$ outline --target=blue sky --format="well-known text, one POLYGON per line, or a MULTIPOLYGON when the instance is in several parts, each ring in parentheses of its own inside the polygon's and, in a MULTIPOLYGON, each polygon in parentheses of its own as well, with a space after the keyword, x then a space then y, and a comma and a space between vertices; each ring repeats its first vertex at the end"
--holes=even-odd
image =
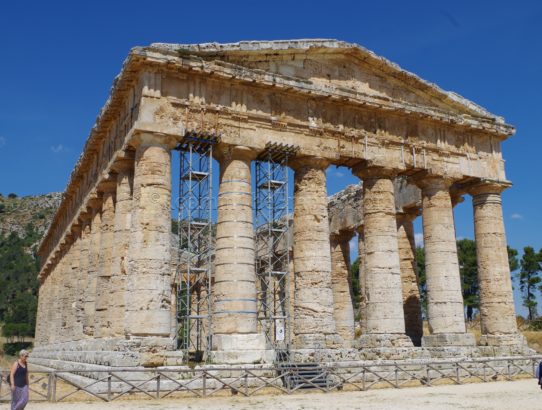
MULTIPOLYGON (((0 10, 0 77, 1 81, 0 116, 0 192, 27 195, 63 190, 70 173, 99 110, 105 101, 112 81, 131 47, 156 42, 196 43, 213 41, 222 42, 257 39, 332 38, 358 43, 445 89, 455 91, 499 115, 517 127, 517 134, 503 145, 507 176, 515 185, 503 195, 505 222, 510 245, 519 249, 530 244, 539 250, 542 246, 540 204, 542 197, 540 186, 542 144, 540 123, 542 116, 542 2, 534 1, 362 1, 275 1, 271 2, 245 1, 196 2, 180 1, 36 1, 4 2, 0 10)), ((473 238, 471 203, 468 199, 455 210, 458 237, 473 238)), ((357 181, 346 169, 329 169, 329 194, 357 181)), ((420 220, 415 229, 421 233, 420 220)))

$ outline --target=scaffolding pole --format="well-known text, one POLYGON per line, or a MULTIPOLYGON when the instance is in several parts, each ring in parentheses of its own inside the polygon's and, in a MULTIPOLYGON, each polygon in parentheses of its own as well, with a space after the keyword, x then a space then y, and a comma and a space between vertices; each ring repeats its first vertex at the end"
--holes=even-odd
POLYGON ((205 360, 211 347, 211 275, 214 234, 212 220, 212 158, 213 146, 219 141, 217 136, 198 133, 188 133, 177 148, 180 155, 179 190, 177 222, 178 230, 178 262, 175 281, 176 289, 177 349, 184 351, 183 358, 184 362, 205 360))
POLYGON ((269 346, 278 350, 288 350, 291 338, 290 292, 291 280, 289 272, 289 215, 288 192, 288 159, 295 155, 296 149, 291 146, 280 144, 268 143, 264 152, 259 155, 255 162, 255 204, 254 208, 256 232, 256 272, 258 280, 258 319, 269 346))

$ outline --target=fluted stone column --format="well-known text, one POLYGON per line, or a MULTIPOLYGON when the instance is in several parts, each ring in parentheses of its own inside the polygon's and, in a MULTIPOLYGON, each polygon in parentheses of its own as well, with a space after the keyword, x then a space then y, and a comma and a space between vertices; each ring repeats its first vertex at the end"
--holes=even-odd
POLYGON ((65 307, 67 313, 66 324, 68 340, 72 341, 79 340, 81 334, 77 322, 77 299, 80 292, 85 290, 83 289, 79 289, 78 277, 80 273, 80 258, 81 236, 81 225, 75 224, 71 226, 72 244, 69 251, 70 255, 70 266, 66 280, 65 278, 68 288, 68 303, 65 307))
POLYGON ((112 318, 111 314, 110 305, 112 302, 110 281, 112 270, 111 266, 113 251, 115 244, 114 227, 115 207, 116 175, 109 175, 107 179, 99 184, 98 191, 102 193, 102 203, 101 224, 100 247, 99 261, 96 286, 95 317, 94 336, 97 338, 103 338, 111 335, 111 322, 112 318))
POLYGON ((421 346, 421 339, 423 335, 423 326, 418 278, 416 270, 415 246, 413 222, 417 213, 403 213, 397 215, 397 225, 398 245, 400 261, 402 289, 403 297, 403 308, 405 319, 405 329, 406 335, 410 337, 415 346, 421 346))
POLYGON ((125 333, 125 316, 127 293, 130 290, 126 288, 128 247, 130 237, 133 201, 132 197, 133 181, 134 161, 132 152, 125 152, 124 158, 114 163, 113 168, 117 173, 116 200, 114 222, 114 243, 111 266, 111 289, 110 293, 111 297, 111 335, 117 337, 123 337, 125 333))
POLYGON ((78 337, 81 339, 86 336, 84 331, 85 321, 85 300, 87 292, 89 292, 88 285, 89 254, 90 250, 91 230, 91 214, 85 212, 80 215, 81 229, 81 241, 79 253, 79 273, 77 278, 78 284, 78 293, 76 296, 76 324, 78 337))
POLYGON ((411 346, 412 342, 405 334, 405 327, 402 296, 399 255, 398 251, 396 217, 393 179, 396 175, 393 170, 379 167, 359 167, 353 169, 353 173, 363 180, 363 212, 365 251, 365 286, 367 325, 367 333, 361 336, 360 342, 361 346, 374 347, 397 346, 411 346))
POLYGON ((523 344, 524 340, 517 330, 515 311, 505 232, 502 213, 501 194, 509 185, 490 181, 483 181, 468 190, 473 196, 474 222, 480 295, 481 337, 480 344, 500 346, 500 345, 523 344))
POLYGON ((431 334, 423 336, 422 344, 429 347, 436 347, 450 345, 475 345, 474 335, 466 332, 461 284, 459 268, 451 197, 449 191, 452 181, 439 176, 429 176, 415 181, 422 189, 422 208, 426 269, 428 322, 431 334))
POLYGON ((69 317, 72 311, 71 302, 71 286, 72 270, 71 263, 73 256, 71 251, 73 244, 73 238, 71 232, 67 232, 64 237, 63 254, 61 265, 62 268, 59 277, 59 285, 60 293, 58 298, 57 311, 57 316, 60 320, 59 332, 56 340, 59 342, 65 342, 70 340, 71 329, 69 326, 69 317))
POLYGON ((337 334, 334 316, 333 297, 331 278, 331 256, 330 252, 328 206, 326 187, 326 169, 329 163, 323 159, 314 157, 296 158, 290 165, 295 170, 294 179, 294 234, 293 238, 295 302, 294 309, 294 338, 293 342, 294 348, 303 349, 313 349, 339 347, 343 343, 337 334))
POLYGON ((332 285, 334 304, 334 315, 337 332, 343 339, 345 347, 351 347, 354 337, 354 314, 352 298, 352 282, 350 266, 350 250, 349 241, 353 236, 353 232, 341 232, 340 234, 332 235, 330 239, 332 272, 332 285))
POLYGON ((366 286, 365 257, 365 242, 364 235, 363 226, 359 226, 357 230, 358 234, 358 245, 359 271, 359 276, 358 280, 359 286, 359 302, 360 324, 360 329, 362 334, 367 334, 367 323, 366 300, 366 286))
POLYGON ((83 327, 85 335, 89 337, 94 337, 95 333, 96 299, 96 290, 98 272, 99 268, 101 235, 101 214, 102 198, 98 195, 88 200, 88 205, 91 215, 91 230, 89 244, 89 254, 87 281, 86 291, 84 297, 84 320, 83 327))
POLYGON ((131 145, 136 148, 133 187, 133 209, 128 256, 128 273, 127 284, 129 291, 126 303, 126 321, 127 331, 130 337, 147 336, 161 337, 165 347, 171 345, 170 334, 170 280, 171 272, 170 268, 171 252, 170 238, 171 230, 171 150, 177 142, 172 138, 161 134, 142 133, 134 136, 131 145))
POLYGON ((46 311, 49 307, 48 301, 49 291, 49 278, 45 278, 44 280, 40 280, 40 283, 38 297, 38 303, 36 319, 35 338, 35 345, 40 346, 46 344, 46 332, 48 324, 46 322, 46 311))
POLYGON ((212 350, 217 351, 230 351, 247 350, 245 357, 232 354, 226 358, 218 358, 215 360, 240 361, 251 361, 251 355, 257 356, 262 354, 255 351, 265 350, 265 337, 257 331, 257 298, 254 251, 255 246, 252 207, 251 172, 251 160, 256 156, 254 152, 244 147, 220 147, 216 152, 220 167, 220 184, 218 198, 218 219, 216 229, 215 265, 214 284, 212 290, 213 330, 212 350))

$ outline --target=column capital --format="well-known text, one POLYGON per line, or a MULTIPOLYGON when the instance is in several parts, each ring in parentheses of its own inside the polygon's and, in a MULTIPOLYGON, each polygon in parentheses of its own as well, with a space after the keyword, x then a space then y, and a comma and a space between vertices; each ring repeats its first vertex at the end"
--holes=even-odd
POLYGON ((417 217, 421 215, 421 208, 417 207, 410 207, 408 208, 403 208, 403 210, 396 213, 396 216, 397 220, 402 221, 410 222, 415 220, 417 217))
POLYGON ((117 174, 115 173, 109 173, 98 183, 97 187, 97 191, 106 194, 114 193, 116 191, 117 183, 117 174))
POLYGON ((213 151, 214 156, 219 162, 223 161, 234 160, 239 160, 252 161, 257 157, 258 153, 257 151, 251 148, 245 146, 235 145, 230 145, 221 143, 217 145, 217 146, 213 151))
POLYGON ((151 146, 163 146, 170 150, 174 148, 178 143, 177 137, 171 135, 159 133, 145 132, 136 132, 131 138, 128 144, 135 149, 142 147, 151 146))
POLYGON ((76 223, 75 223, 71 226, 70 230, 72 237, 77 237, 81 233, 82 227, 80 224, 76 223))
POLYGON ((473 196, 480 194, 499 194, 512 185, 510 181, 501 181, 485 179, 481 179, 465 187, 466 192, 473 196))
POLYGON ((346 230, 341 230, 341 231, 330 233, 330 239, 339 243, 343 242, 347 242, 351 240, 354 235, 354 231, 346 230))
POLYGON ((315 156, 297 156, 288 161, 288 166, 295 170, 298 170, 304 168, 311 168, 323 170, 327 169, 330 163, 327 159, 321 157, 315 156))
POLYGON ((135 152, 131 150, 126 150, 128 151, 123 151, 121 155, 117 157, 117 158, 114 162, 111 167, 112 171, 119 173, 129 171, 134 168, 135 158, 135 152))
POLYGON ((92 193, 89 198, 87 202, 87 206, 91 211, 92 216, 95 212, 95 211, 100 209, 102 205, 103 200, 101 192, 95 191, 97 192, 92 193))
POLYGON ((391 179, 396 177, 398 173, 397 169, 389 167, 374 165, 368 165, 364 162, 359 164, 352 167, 352 173, 359 178, 363 180, 365 179, 382 178, 386 178, 391 179))
POLYGON ((412 176, 408 178, 409 183, 411 183, 415 185, 421 189, 432 189, 439 188, 443 190, 449 190, 450 188, 456 180, 449 176, 436 175, 432 175, 425 173, 421 173, 412 176))

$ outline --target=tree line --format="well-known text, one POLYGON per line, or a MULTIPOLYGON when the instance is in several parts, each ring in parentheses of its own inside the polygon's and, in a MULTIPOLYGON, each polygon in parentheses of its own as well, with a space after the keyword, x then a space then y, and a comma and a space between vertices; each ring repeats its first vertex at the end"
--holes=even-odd
MULTIPOLYGON (((508 260, 512 278, 517 280, 522 296, 522 304, 528 311, 527 320, 532 321, 538 318, 538 308, 537 296, 542 294, 542 249, 536 252, 533 247, 528 246, 523 249, 523 255, 519 259, 517 250, 508 246, 508 260)), ((465 314, 467 320, 472 320, 479 309, 479 288, 476 249, 476 241, 469 239, 462 239, 457 241, 457 246, 465 314)), ((425 266, 425 253, 423 247, 417 246, 416 251, 416 261, 418 280, 423 314, 426 318, 427 308, 427 290, 425 266)), ((352 281, 355 304, 359 303, 359 257, 352 265, 352 281)))
POLYGON ((2 334, 11 342, 20 341, 25 337, 33 337, 36 323, 37 299, 39 284, 37 277, 38 271, 38 264, 35 252, 31 247, 38 241, 40 236, 31 224, 27 224, 25 234, 21 237, 14 231, 6 235, 0 235, 0 323, 2 323, 2 334))

